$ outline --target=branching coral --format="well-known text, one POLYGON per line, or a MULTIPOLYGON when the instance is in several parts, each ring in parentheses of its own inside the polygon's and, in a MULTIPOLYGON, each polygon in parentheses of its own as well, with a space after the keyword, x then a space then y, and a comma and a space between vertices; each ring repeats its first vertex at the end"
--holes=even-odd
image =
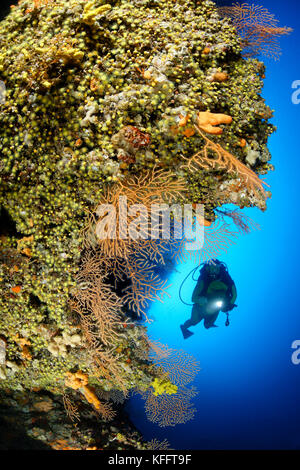
MULTIPOLYGON (((148 317, 146 311, 149 303, 155 301, 155 300, 162 301, 164 295, 168 295, 167 292, 168 285, 166 280, 162 280, 159 275, 154 273, 154 265, 148 260, 143 259, 143 264, 141 265, 140 260, 133 256, 122 263, 119 263, 119 273, 118 277, 123 274, 124 278, 122 279, 130 279, 130 285, 123 290, 123 300, 130 310, 136 313, 140 317, 145 317, 148 321, 148 317)), ((145 244, 145 251, 149 247, 145 244)))
POLYGON ((106 275, 103 271, 103 263, 93 254, 89 253, 83 258, 77 278, 77 288, 74 290, 71 302, 71 308, 79 314, 82 330, 84 333, 92 360, 93 360, 94 372, 97 376, 104 377, 109 380, 114 381, 126 392, 126 387, 122 378, 122 370, 113 351, 113 346, 118 339, 125 336, 121 331, 123 323, 121 309, 123 302, 111 289, 105 282, 106 275))
MULTIPOLYGON (((177 200, 187 189, 185 182, 182 178, 176 178, 172 172, 155 169, 152 171, 148 171, 137 177, 132 176, 112 187, 108 187, 101 198, 96 213, 99 217, 95 227, 95 234, 98 240, 98 247, 104 258, 104 259, 115 258, 120 258, 127 259, 130 254, 135 250, 139 242, 145 245, 144 240, 149 238, 149 229, 150 215, 154 216, 159 213, 160 207, 155 208, 155 204, 159 204, 166 203, 171 204, 177 200), (134 222, 137 215, 134 208, 141 211, 145 208, 147 211, 145 215, 142 211, 137 227, 134 222), (137 230, 137 239, 132 233, 128 233, 127 226, 133 230, 137 230), (131 211, 127 212, 127 206, 131 211), (124 218, 127 222, 124 226, 124 218), (139 207, 140 203, 143 207, 139 207)), ((149 241, 151 245, 151 238, 149 241)))
POLYGON ((149 343, 150 347, 149 358, 155 363, 157 367, 161 367, 168 376, 172 383, 179 386, 185 385, 193 380, 200 369, 199 362, 194 357, 182 350, 173 349, 156 341, 150 341, 149 343))
MULTIPOLYGON (((160 214, 165 203, 171 204, 179 200, 189 190, 182 177, 175 179, 173 173, 155 169, 137 178, 132 177, 107 188, 96 211, 99 220, 92 213, 90 223, 85 232, 85 247, 95 249, 95 256, 102 262, 102 268, 108 277, 112 275, 116 283, 130 282, 122 290, 122 299, 127 308, 139 316, 148 319, 147 310, 149 303, 156 300, 161 301, 167 293, 167 281, 161 279, 155 270, 155 265, 165 265, 165 254, 178 261, 192 256, 203 260, 218 256, 223 251, 227 249, 235 235, 226 223, 221 224, 216 223, 206 232, 203 249, 199 252, 186 252, 185 247, 185 242, 182 223, 182 213, 178 214, 176 204, 170 213, 181 226, 182 236, 176 239, 170 225, 169 239, 159 238, 163 224, 160 214), (130 229, 136 221, 136 211, 131 208, 137 208, 143 213, 138 219, 137 236, 133 237, 130 229), (151 238, 154 229, 159 234, 157 239, 151 238), (121 204, 126 197, 125 206, 121 204), (149 232, 150 222, 152 232, 149 232), (156 225, 152 223, 156 219, 156 225)), ((203 112, 203 126, 221 123, 231 122, 230 116, 208 114, 203 112)), ((197 220, 202 225, 210 226, 212 222, 197 220)))
POLYGON ((65 393, 63 395, 63 399, 64 407, 66 411, 67 415, 72 422, 75 422, 80 420, 80 414, 79 414, 77 406, 75 405, 69 396, 65 393))
POLYGON ((95 210, 100 218, 89 226, 85 234, 85 243, 87 247, 94 247, 107 275, 113 274, 115 281, 123 282, 130 279, 130 284, 123 289, 123 303, 140 317, 144 316, 147 318, 146 309, 151 301, 160 300, 166 292, 168 281, 160 279, 159 275, 154 272, 155 263, 164 263, 164 252, 168 251, 172 245, 171 240, 153 239, 149 230, 151 220, 157 219, 156 225, 152 225, 152 230, 156 229, 160 233, 162 223, 159 218, 163 204, 170 204, 181 196, 187 189, 184 180, 180 178, 174 179, 174 175, 170 172, 156 169, 137 178, 131 177, 106 190, 100 202, 99 209, 95 210), (133 207, 147 211, 139 218, 138 227, 134 225, 136 220, 136 212, 132 213, 133 207), (133 225, 137 232, 137 237, 132 236, 133 225), (126 208, 121 206, 125 197, 126 208), (124 227, 124 217, 126 222, 124 227))
POLYGON ((277 59, 279 58, 281 51, 278 38, 284 35, 288 35, 292 30, 291 28, 278 26, 278 20, 265 7, 258 5, 252 5, 245 3, 241 4, 237 3, 233 5, 225 7, 220 7, 219 11, 222 16, 226 16, 232 18, 233 23, 236 27, 238 33, 241 37, 244 50, 244 55, 247 57, 255 56, 261 54, 277 59))
POLYGON ((90 329, 91 335, 94 340, 95 347, 102 343, 106 346, 113 343, 116 337, 120 335, 118 328, 122 322, 121 313, 121 309, 123 302, 111 289, 107 283, 102 260, 91 252, 87 252, 81 262, 80 269, 76 277, 77 287, 73 294, 73 301, 72 306, 76 307, 86 328, 90 329))
POLYGON ((197 393, 194 388, 188 389, 182 386, 179 391, 175 394, 170 395, 165 393, 156 396, 152 393, 145 393, 141 395, 145 398, 145 408, 148 420, 159 425, 161 427, 170 426, 174 426, 178 424, 183 424, 194 418, 196 410, 192 403, 190 401, 197 393))
POLYGON ((241 162, 229 152, 223 148, 220 144, 214 142, 205 136, 202 132, 199 127, 195 127, 205 142, 203 149, 197 153, 191 158, 186 160, 186 164, 185 166, 190 172, 195 171, 200 168, 211 169, 221 169, 225 170, 229 173, 236 173, 244 181, 245 187, 259 198, 266 198, 267 196, 263 185, 268 186, 267 183, 260 179, 257 174, 241 162), (211 152, 214 156, 209 156, 211 152))
POLYGON ((137 391, 145 401, 145 408, 148 419, 162 427, 185 423, 193 418, 196 410, 190 400, 197 395, 196 387, 187 388, 186 384, 192 382, 200 369, 198 361, 192 356, 181 350, 175 350, 167 346, 156 341, 152 341, 145 337, 145 341, 148 346, 148 357, 162 373, 162 377, 151 383, 149 388, 143 391, 137 391), (157 384, 156 388, 153 384, 157 384))
POLYGON ((169 442, 165 438, 163 441, 159 441, 156 439, 152 439, 152 440, 148 442, 148 449, 151 450, 171 450, 169 442))
POLYGON ((240 233, 244 233, 245 234, 250 233, 251 230, 257 230, 260 228, 258 224, 249 217, 247 216, 237 209, 231 210, 225 210, 217 209, 216 212, 219 218, 223 220, 227 217, 228 218, 230 218, 238 229, 240 233))

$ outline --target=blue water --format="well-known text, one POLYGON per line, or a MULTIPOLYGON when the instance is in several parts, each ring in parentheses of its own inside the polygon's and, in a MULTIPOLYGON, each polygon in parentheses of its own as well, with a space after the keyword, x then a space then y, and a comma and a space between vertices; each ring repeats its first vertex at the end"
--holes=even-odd
MULTIPOLYGON (((298 239, 299 229, 299 179, 300 157, 299 153, 300 105, 291 104, 292 82, 300 79, 299 55, 300 41, 300 6, 297 1, 263 0, 257 4, 262 4, 279 18, 281 24, 294 28, 294 33, 281 40, 283 55, 279 62, 264 59, 267 66, 267 71, 263 95, 270 107, 276 110, 273 122, 279 129, 270 139, 269 146, 276 171, 267 176, 273 195, 264 214, 256 209, 249 209, 244 212, 260 224, 261 230, 239 238, 237 242, 221 259, 227 263, 238 290, 238 308, 231 314, 231 324, 227 329, 224 325, 225 315, 221 313, 217 322, 218 328, 207 330, 200 324, 193 328, 195 335, 186 341, 182 339, 179 325, 190 316, 190 307, 183 305, 178 298, 178 288, 187 273, 195 266, 191 263, 181 264, 170 277, 171 287, 169 291, 171 297, 162 304, 156 303, 150 309, 155 321, 149 328, 150 336, 175 348, 181 348, 194 355, 201 362, 201 369, 195 381, 200 394, 193 400, 197 409, 194 421, 168 428, 161 428, 147 421, 142 400, 135 398, 130 401, 128 408, 131 417, 146 439, 167 439, 174 449, 300 449, 300 365, 294 365, 291 360, 293 340, 300 339, 300 262, 298 239)), ((184 286, 183 295, 188 303, 195 284, 191 279, 184 286)))

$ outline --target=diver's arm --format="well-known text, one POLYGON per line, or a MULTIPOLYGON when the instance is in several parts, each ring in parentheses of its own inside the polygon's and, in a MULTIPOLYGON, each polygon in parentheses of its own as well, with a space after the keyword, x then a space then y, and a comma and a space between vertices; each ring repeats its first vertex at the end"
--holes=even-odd
POLYGON ((195 303, 201 302, 202 294, 201 296, 204 287, 204 283, 203 280, 198 280, 197 284, 193 292, 192 297, 192 302, 195 303))
POLYGON ((224 312, 228 312, 232 310, 236 305, 235 306, 235 301, 237 297, 237 292, 235 284, 233 282, 231 289, 228 301, 228 303, 226 304, 224 309, 221 310, 224 312))
POLYGON ((234 304, 237 297, 237 292, 235 284, 233 283, 231 291, 231 298, 230 300, 231 304, 234 304))

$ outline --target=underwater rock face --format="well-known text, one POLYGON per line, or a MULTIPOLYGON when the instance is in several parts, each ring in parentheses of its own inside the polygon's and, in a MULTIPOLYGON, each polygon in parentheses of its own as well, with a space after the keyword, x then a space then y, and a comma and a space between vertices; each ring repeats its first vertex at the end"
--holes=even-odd
POLYGON ((128 324, 128 319, 115 292, 106 292, 105 275, 100 291, 105 293, 105 315, 100 326, 106 333, 99 339, 91 336, 91 326, 80 322, 86 316, 94 300, 90 297, 75 308, 70 299, 89 287, 76 278, 82 259, 87 213, 94 210, 108 185, 112 188, 132 175, 141 175, 155 167, 172 172, 173 178, 183 178, 187 189, 178 202, 204 203, 206 220, 214 221, 216 207, 232 202, 242 207, 255 206, 266 209, 266 194, 248 184, 248 177, 267 173, 271 167, 266 143, 274 127, 267 121, 273 114, 260 95, 263 83, 264 64, 256 59, 245 60, 241 54, 240 40, 229 19, 220 17, 212 1, 166 0, 105 1, 97 0, 43 0, 21 1, 0 24, 0 79, 6 86, 6 98, 0 104, 0 176, 1 180, 0 203, 13 228, 1 235, 1 277, 2 281, 0 331, 5 346, 6 362, 0 357, 0 389, 45 391, 60 395, 67 393, 70 400, 87 400, 106 420, 113 416, 109 402, 98 403, 104 394, 126 393, 133 389, 148 390, 153 381, 162 379, 161 373, 144 357, 147 346, 144 328, 137 323, 128 324), (186 162, 206 146, 208 150, 205 162, 198 160, 196 171, 190 171, 186 162), (69 373, 82 373, 86 381, 78 387, 70 388, 69 373), (222 152, 217 166, 216 148, 232 156, 227 161, 222 152), (96 363, 91 352, 91 342, 98 355, 96 363), (105 329, 102 324, 111 325, 111 330, 105 329))
POLYGON ((0 339, 0 379, 5 379, 6 377, 5 371, 6 365, 6 343, 4 340, 0 339))
POLYGON ((65 410, 62 397, 41 392, 40 394, 28 392, 26 396, 18 391, 5 397, 1 395, 0 416, 0 450, 25 449, 38 450, 109 450, 148 449, 150 444, 143 442, 141 436, 130 424, 127 417, 120 408, 118 418, 108 424, 97 421, 91 410, 82 403, 80 411, 82 418, 75 427, 73 422, 65 419, 65 410))
MULTIPOLYGON (((2 123, 7 125, 3 148, 3 173, 8 180, 18 177, 23 181, 36 179, 42 184, 53 183, 53 174, 58 185, 63 187, 63 180, 76 176, 87 180, 81 194, 86 203, 97 202, 90 193, 92 189, 98 191, 102 181, 117 181, 129 172, 137 172, 157 164, 165 168, 178 169, 183 156, 189 157, 200 148, 204 141, 192 130, 198 111, 222 113, 232 117, 232 124, 221 126, 222 137, 218 142, 231 149, 237 158, 255 167, 258 172, 265 169, 266 161, 260 158, 273 127, 266 122, 272 114, 260 95, 264 65, 255 59, 246 61, 240 56, 240 42, 229 20, 220 18, 214 4, 209 1, 194 2, 142 1, 129 2, 73 1, 46 1, 21 2, 1 25, 2 46, 0 60, 1 77, 7 88, 6 103, 3 107, 2 123), (114 138, 128 125, 149 136, 148 145, 132 145, 128 140, 114 138), (257 146, 257 158, 246 161, 248 149, 254 139, 257 146)), ((201 186, 194 190, 201 195, 201 186)))

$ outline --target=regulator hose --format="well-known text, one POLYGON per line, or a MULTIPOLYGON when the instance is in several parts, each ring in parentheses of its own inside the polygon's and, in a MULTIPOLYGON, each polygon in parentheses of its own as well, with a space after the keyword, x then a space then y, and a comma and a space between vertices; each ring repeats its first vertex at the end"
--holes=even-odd
POLYGON ((185 302, 182 298, 181 291, 184 284, 190 275, 193 274, 193 277, 192 277, 194 281, 196 281, 198 280, 194 278, 194 275, 198 269, 199 268, 205 263, 201 263, 201 264, 192 269, 185 278, 182 282, 179 289, 179 297, 182 303, 188 306, 193 306, 193 304, 185 302))

